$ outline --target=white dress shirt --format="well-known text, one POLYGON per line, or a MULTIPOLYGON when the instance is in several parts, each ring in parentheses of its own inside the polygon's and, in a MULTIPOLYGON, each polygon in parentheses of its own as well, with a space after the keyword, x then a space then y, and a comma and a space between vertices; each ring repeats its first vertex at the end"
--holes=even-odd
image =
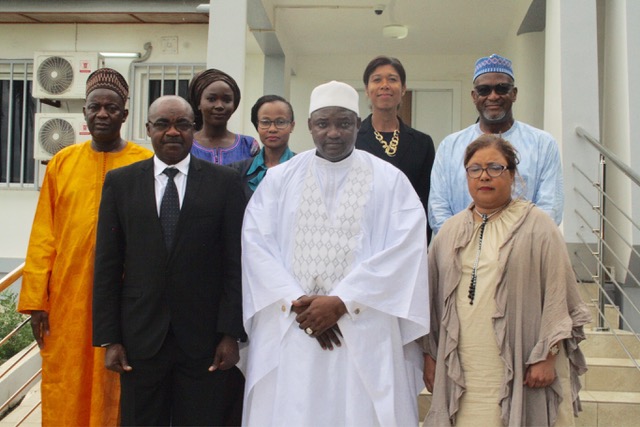
POLYGON ((175 168, 179 170, 174 179, 178 191, 180 207, 182 207, 183 202, 186 189, 187 178, 190 161, 190 153, 185 158, 175 165, 168 165, 163 162, 154 155, 155 195, 158 215, 160 215, 160 208, 163 195, 169 178, 163 172, 167 167, 171 168, 175 168))

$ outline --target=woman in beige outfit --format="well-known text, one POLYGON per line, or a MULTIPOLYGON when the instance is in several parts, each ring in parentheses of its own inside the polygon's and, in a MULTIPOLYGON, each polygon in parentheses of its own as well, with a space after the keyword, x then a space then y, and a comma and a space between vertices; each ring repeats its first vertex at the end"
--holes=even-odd
POLYGON ((495 135, 483 135, 467 147, 464 160, 469 191, 473 201, 469 208, 448 220, 433 241, 429 257, 431 316, 431 331, 425 343, 425 383, 433 395, 431 408, 424 425, 524 426, 573 425, 573 412, 579 410, 578 392, 581 387, 577 376, 586 372, 586 363, 577 343, 584 339, 583 327, 591 318, 580 297, 563 238, 552 219, 528 201, 511 199, 516 175, 517 155, 510 143, 495 135))

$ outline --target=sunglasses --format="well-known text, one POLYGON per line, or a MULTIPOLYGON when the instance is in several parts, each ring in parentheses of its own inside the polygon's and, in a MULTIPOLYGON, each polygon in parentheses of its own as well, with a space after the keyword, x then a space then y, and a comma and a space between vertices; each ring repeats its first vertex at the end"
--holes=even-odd
POLYGON ((475 92, 480 96, 486 96, 490 95, 494 90, 497 95, 505 95, 509 93, 513 89, 514 85, 507 83, 502 83, 495 85, 479 85, 474 87, 475 92))

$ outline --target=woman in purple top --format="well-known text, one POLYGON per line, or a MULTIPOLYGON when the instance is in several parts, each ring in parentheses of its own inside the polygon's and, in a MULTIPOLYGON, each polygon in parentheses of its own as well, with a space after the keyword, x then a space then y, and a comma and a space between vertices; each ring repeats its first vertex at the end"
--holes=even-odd
POLYGON ((195 75, 189 85, 189 100, 195 113, 196 130, 192 147, 190 154, 213 163, 225 165, 255 156, 260 150, 259 144, 256 139, 250 136, 235 134, 227 129, 227 124, 231 116, 236 110, 240 102, 241 96, 239 87, 233 78, 227 74, 217 69, 209 69, 195 75))

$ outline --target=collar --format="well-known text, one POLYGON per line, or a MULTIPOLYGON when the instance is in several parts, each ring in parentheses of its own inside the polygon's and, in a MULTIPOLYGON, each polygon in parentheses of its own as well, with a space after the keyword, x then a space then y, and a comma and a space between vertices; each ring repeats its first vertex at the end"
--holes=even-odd
MULTIPOLYGON (((254 158, 249 168, 246 173, 246 175, 251 175, 257 171, 262 171, 267 169, 264 159, 265 148, 263 147, 260 151, 254 158)), ((279 160, 279 164, 280 164, 292 158, 294 153, 287 147, 281 156, 279 160)))
POLYGON ((162 174, 164 170, 168 167, 174 167, 178 169, 182 173, 187 177, 190 163, 190 153, 182 160, 174 165, 168 165, 159 159, 155 154, 153 158, 154 166, 154 177, 162 174))

